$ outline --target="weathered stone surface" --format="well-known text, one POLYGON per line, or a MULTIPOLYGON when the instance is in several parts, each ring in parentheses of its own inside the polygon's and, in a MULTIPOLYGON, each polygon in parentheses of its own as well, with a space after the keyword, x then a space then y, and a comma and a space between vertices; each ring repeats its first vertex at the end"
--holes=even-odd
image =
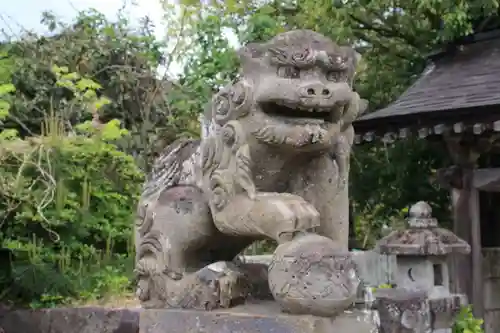
POLYGON ((430 205, 425 202, 421 201, 412 206, 409 212, 408 224, 410 228, 395 231, 377 242, 377 248, 380 253, 392 255, 421 256, 429 255, 434 256, 442 256, 454 253, 461 254, 469 254, 471 250, 469 244, 455 235, 454 233, 446 229, 438 227, 437 220, 432 217, 432 211, 430 205))
POLYGON ((466 304, 466 298, 461 295, 451 294, 449 288, 449 275, 447 263, 447 255, 453 253, 467 253, 471 250, 469 245, 450 231, 438 227, 437 220, 432 217, 432 211, 430 205, 421 200, 410 208, 408 221, 409 229, 397 231, 392 233, 378 242, 378 248, 383 253, 395 255, 397 264, 397 288, 390 290, 380 290, 375 293, 376 300, 375 304, 380 316, 380 332, 417 333, 435 332, 444 333, 450 333, 455 318, 461 307, 466 304))
POLYGON ((241 263, 239 266, 244 273, 250 285, 249 287, 250 291, 250 296, 255 299, 262 300, 273 300, 268 281, 268 265, 264 264, 256 263, 241 263))
POLYGON ((258 303, 252 303, 225 310, 207 311, 172 309, 116 309, 94 308, 66 308, 31 310, 19 310, 0 313, 0 333, 7 333, 234 333, 344 333, 371 333, 375 326, 361 311, 356 310, 341 314, 335 318, 325 318, 306 315, 287 315, 280 312, 279 305, 272 301, 263 301, 258 303))
POLYGON ((375 306, 378 311, 380 320, 379 329, 379 333, 425 333, 429 331, 431 327, 431 321, 428 302, 426 293, 421 291, 414 291, 402 289, 381 289, 375 292, 376 299, 375 306))
MULTIPOLYGON (((374 251, 356 251, 351 252, 352 258, 355 262, 359 277, 364 285, 368 286, 377 287, 383 284, 396 284, 396 279, 397 267, 396 256, 392 255, 386 255, 378 253, 374 251)), ((241 258, 242 262, 268 265, 272 262, 273 255, 246 255, 241 258)))
MULTIPOLYGON (((138 296, 144 307, 212 310, 218 308, 229 308, 252 295, 254 283, 241 267, 235 266, 233 260, 242 250, 256 240, 272 238, 280 244, 297 241, 298 236, 307 233, 316 233, 329 239, 347 251, 349 226, 348 185, 349 162, 354 133, 352 123, 367 105, 353 89, 352 85, 359 57, 352 47, 342 47, 323 35, 309 30, 296 30, 281 33, 267 42, 247 45, 238 52, 242 66, 239 78, 215 94, 204 115, 202 141, 180 140, 171 145, 160 155, 147 179, 139 204, 136 225, 138 296)), ((321 280, 323 272, 309 271, 321 280)))
POLYGON ((3 333, 137 333, 139 329, 139 310, 123 309, 89 308, 63 308, 32 310, 23 310, 7 311, 0 314, 0 332, 3 333))
POLYGON ((396 276, 397 268, 396 257, 392 255, 385 255, 372 251, 357 251, 352 253, 353 260, 355 261, 359 276, 363 283, 368 286, 378 287, 383 284, 394 284, 396 281, 396 276))
MULTIPOLYGON (((385 255, 372 251, 355 251, 350 253, 357 269, 357 274, 360 280, 360 286, 357 295, 356 303, 364 303, 367 296, 366 292, 371 287, 377 287, 381 285, 392 285, 396 284, 396 279, 397 267, 396 256, 392 255, 385 255)), ((259 264, 267 267, 272 261, 273 255, 248 255, 246 256, 242 256, 240 260, 249 264, 259 264)))
POLYGON ((218 310, 209 312, 192 310, 156 309, 145 310, 141 313, 140 326, 140 333, 249 333, 370 333, 376 327, 370 322, 366 322, 364 314, 359 311, 342 314, 335 318, 324 318, 307 315, 287 315, 280 312, 278 305, 273 302, 268 303, 248 304, 244 306, 240 306, 227 310, 218 310))
POLYGON ((355 266, 350 253, 337 245, 329 238, 313 234, 297 237, 294 241, 279 245, 275 252, 274 258, 269 267, 269 282, 272 293, 284 312, 292 314, 310 314, 318 316, 332 317, 352 305, 355 301, 360 281, 356 274, 355 266))
POLYGON ((439 329, 446 329, 450 330, 454 323, 457 315, 458 315, 462 306, 466 305, 463 298, 459 295, 451 295, 447 297, 442 297, 428 300, 429 304, 429 309, 432 320, 431 325, 434 330, 439 329))

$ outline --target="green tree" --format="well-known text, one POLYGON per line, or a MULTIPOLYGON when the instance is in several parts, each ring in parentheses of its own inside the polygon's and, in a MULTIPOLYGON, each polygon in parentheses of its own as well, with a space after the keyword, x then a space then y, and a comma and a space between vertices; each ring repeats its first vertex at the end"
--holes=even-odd
MULTIPOLYGON (((285 30, 300 28, 312 29, 328 36, 342 44, 352 44, 362 54, 363 59, 356 77, 355 88, 370 103, 369 112, 383 107, 395 99, 416 80, 426 65, 426 56, 457 38, 498 24, 498 1, 438 1, 420 0, 411 2, 382 0, 372 1, 336 1, 298 0, 294 1, 274 1, 264 3, 255 1, 235 2, 204 2, 182 1, 184 11, 180 19, 186 24, 185 33, 186 41, 192 51, 188 56, 184 73, 180 81, 189 86, 202 85, 192 96, 204 102, 208 100, 213 90, 234 78, 237 70, 233 62, 234 50, 227 47, 227 42, 220 40, 220 30, 229 28, 238 36, 241 44, 268 39, 275 34, 285 30)), ((401 221, 407 206, 419 200, 427 200, 434 207, 435 215, 446 224, 448 215, 448 195, 429 180, 436 169, 449 163, 442 147, 431 146, 426 141, 409 140, 386 145, 379 144, 355 147, 351 175, 351 195, 358 227, 362 229, 359 234, 370 235, 369 239, 363 237, 360 242, 367 247, 380 235, 380 229, 385 224, 396 224, 401 221)), ((202 109, 199 103, 193 103, 195 113, 202 109)))
MULTIPOLYGON (((101 15, 93 11, 80 14, 72 25, 62 24, 46 13, 45 18, 48 25, 64 30, 50 37, 28 36, 2 46, 3 57, 0 62, 0 240, 2 249, 8 249, 13 255, 3 262, 0 277, 0 301, 10 300, 41 307, 69 301, 75 298, 85 299, 123 292, 129 287, 134 258, 132 236, 135 209, 142 185, 144 173, 139 167, 141 161, 128 153, 136 151, 125 145, 144 123, 144 109, 148 98, 158 93, 140 82, 141 78, 155 82, 153 54, 143 37, 127 34, 130 30, 126 21, 115 24, 105 21, 101 15), (125 94, 136 94, 134 98, 124 98, 125 94), (111 38, 113 31, 122 35, 111 38)), ((160 91, 166 103, 165 91, 160 91)))
MULTIPOLYGON (((169 94, 175 87, 175 83, 166 76, 160 77, 157 72, 158 66, 166 62, 163 52, 164 43, 157 41, 153 35, 152 24, 148 19, 144 19, 138 29, 132 29, 129 21, 123 13, 119 12, 116 21, 109 21, 100 13, 94 10, 88 10, 79 13, 70 23, 63 22, 50 12, 44 13, 42 21, 51 32, 50 36, 25 35, 20 39, 4 45, 4 52, 12 65, 11 70, 12 82, 17 89, 10 113, 4 124, 4 128, 16 128, 22 136, 39 135, 42 130, 45 111, 50 108, 49 101, 54 99, 71 101, 74 96, 66 87, 54 86, 56 78, 50 69, 54 63, 68 68, 70 72, 74 72, 89 78, 101 86, 96 92, 100 96, 106 96, 111 102, 101 108, 98 117, 105 122, 111 119, 118 119, 123 127, 129 130, 131 135, 119 142, 120 147, 136 157, 142 168, 147 169, 152 158, 163 146, 176 138, 176 129, 180 127, 175 122, 178 117, 171 117, 175 113, 169 94)), ((91 119, 92 115, 76 107, 64 115, 66 129, 71 130, 74 125, 91 119)))

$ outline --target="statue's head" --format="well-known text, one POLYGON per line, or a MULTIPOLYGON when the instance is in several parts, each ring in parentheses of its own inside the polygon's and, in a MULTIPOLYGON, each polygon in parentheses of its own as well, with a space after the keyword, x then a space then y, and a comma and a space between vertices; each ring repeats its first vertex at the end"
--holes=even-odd
POLYGON ((290 145, 307 150, 329 145, 339 129, 335 126, 344 115, 348 105, 353 99, 352 83, 359 56, 351 47, 341 47, 321 34, 308 30, 295 30, 278 35, 266 43, 246 45, 239 52, 241 63, 241 79, 234 85, 220 92, 213 100, 212 118, 220 125, 232 119, 243 118, 242 122, 248 122, 248 128, 262 141, 269 141, 261 128, 266 127, 266 133, 273 132, 275 144, 290 145))

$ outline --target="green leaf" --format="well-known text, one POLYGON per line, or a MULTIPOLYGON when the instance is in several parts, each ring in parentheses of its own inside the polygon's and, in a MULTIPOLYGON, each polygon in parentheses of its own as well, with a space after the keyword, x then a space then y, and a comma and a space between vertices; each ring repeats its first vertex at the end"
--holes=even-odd
POLYGON ((74 82, 70 80, 62 79, 60 79, 56 81, 56 85, 59 87, 62 87, 67 88, 71 90, 74 90, 76 87, 74 82))
POLYGON ((3 120, 9 115, 10 103, 4 100, 0 100, 0 120, 3 120))
POLYGON ((95 91, 93 90, 86 90, 82 96, 83 99, 86 100, 93 100, 95 99, 97 95, 95 91))
POLYGON ((87 89, 88 89, 94 90, 99 89, 103 87, 98 83, 90 79, 86 78, 81 78, 76 84, 77 89, 80 91, 84 91, 87 89))
POLYGON ((64 74, 69 72, 69 68, 66 66, 62 66, 60 67, 54 64, 55 65, 52 65, 51 69, 54 74, 64 74))
POLYGON ((6 129, 0 132, 0 140, 12 140, 16 138, 18 138, 18 131, 14 129, 6 129))
POLYGON ((111 104, 111 100, 105 97, 99 97, 93 104, 94 111, 95 110, 100 110, 103 106, 111 104))
POLYGON ((74 81, 79 79, 80 77, 80 75, 78 73, 74 72, 70 73, 68 73, 61 76, 61 79, 65 80, 74 81))
POLYGON ((0 84, 0 97, 4 95, 12 93, 16 91, 16 89, 14 85, 9 83, 7 84, 0 84))

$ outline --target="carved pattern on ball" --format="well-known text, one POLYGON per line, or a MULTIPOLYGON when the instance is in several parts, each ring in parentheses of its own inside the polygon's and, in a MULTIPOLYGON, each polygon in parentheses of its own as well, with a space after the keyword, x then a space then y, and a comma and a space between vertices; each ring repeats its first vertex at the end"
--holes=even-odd
POLYGON ((355 264, 349 253, 338 252, 333 241, 317 235, 308 235, 281 245, 277 250, 269 269, 269 279, 271 291, 285 311, 298 314, 310 312, 317 315, 332 315, 343 310, 353 303, 355 299, 359 282, 355 270, 355 264))

